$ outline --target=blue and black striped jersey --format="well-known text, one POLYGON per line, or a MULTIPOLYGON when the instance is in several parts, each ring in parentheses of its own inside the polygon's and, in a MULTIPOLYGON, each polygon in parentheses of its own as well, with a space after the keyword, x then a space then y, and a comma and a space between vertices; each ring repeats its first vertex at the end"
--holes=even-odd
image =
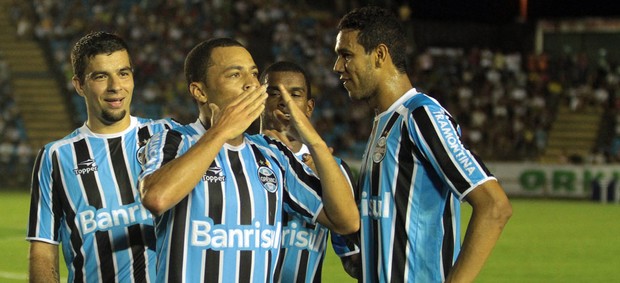
POLYGON ((62 139, 48 144, 38 154, 33 172, 30 213, 27 240, 47 242, 53 244, 61 244, 68 271, 69 282, 155 282, 155 239, 152 216, 141 204, 138 190, 136 185, 141 168, 137 156, 140 147, 144 145, 153 133, 165 130, 179 124, 169 119, 153 120, 135 117, 131 117, 130 126, 119 134, 95 134, 84 125, 62 139))
MULTIPOLYGON (((283 211, 294 214, 313 224, 322 208, 320 180, 284 145, 262 135, 245 135, 243 143, 238 146, 224 145, 203 177, 188 196, 175 206, 155 219, 157 240, 158 266, 158 282, 272 282, 280 249, 283 211)), ((197 122, 153 136, 146 148, 146 164, 140 178, 150 174, 171 160, 187 152, 206 131, 201 123, 197 122)))
MULTIPOLYGON (((293 215, 285 213, 282 237, 282 250, 276 273, 276 282, 321 282, 322 272, 322 266, 327 246, 327 240, 330 233, 329 229, 319 223, 311 224, 293 215)), ((331 233, 331 241, 335 251, 340 257, 349 256, 359 252, 359 248, 354 244, 344 237, 335 233, 331 233)), ((348 166, 342 159, 335 158, 349 183, 348 185, 352 187, 352 175, 348 166)), ((310 153, 304 144, 301 150, 295 154, 299 159, 303 154, 310 153)))
POLYGON ((376 117, 373 128, 362 163, 359 182, 361 193, 360 209, 362 218, 361 229, 363 282, 443 282, 460 251, 460 203, 467 194, 481 183, 494 178, 478 158, 463 146, 460 140, 460 128, 450 114, 433 99, 413 89, 405 94, 387 110, 376 117))

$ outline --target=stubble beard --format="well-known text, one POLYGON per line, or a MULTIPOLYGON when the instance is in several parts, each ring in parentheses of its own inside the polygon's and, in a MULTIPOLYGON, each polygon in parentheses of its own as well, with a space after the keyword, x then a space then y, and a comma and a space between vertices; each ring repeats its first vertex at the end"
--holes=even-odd
POLYGON ((122 110, 119 112, 115 113, 111 111, 106 110, 102 110, 102 119, 103 123, 107 125, 111 125, 115 123, 120 121, 126 116, 127 112, 126 110, 122 110))

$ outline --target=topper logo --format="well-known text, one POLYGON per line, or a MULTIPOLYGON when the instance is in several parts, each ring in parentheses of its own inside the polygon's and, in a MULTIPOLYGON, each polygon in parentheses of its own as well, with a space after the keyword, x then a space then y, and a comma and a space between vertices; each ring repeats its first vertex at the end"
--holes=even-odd
POLYGON ((98 169, 98 167, 93 159, 89 159, 78 163, 77 168, 73 169, 73 171, 75 175, 84 175, 92 172, 96 172, 98 169))

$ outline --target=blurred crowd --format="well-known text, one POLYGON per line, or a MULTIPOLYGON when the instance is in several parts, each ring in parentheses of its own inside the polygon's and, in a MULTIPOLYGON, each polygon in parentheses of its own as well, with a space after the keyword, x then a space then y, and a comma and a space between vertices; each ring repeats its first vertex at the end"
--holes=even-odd
MULTIPOLYGON (((318 129, 339 156, 357 159, 361 157, 370 131, 374 112, 361 102, 352 102, 332 69, 335 57, 333 49, 338 19, 358 2, 338 1, 330 2, 332 9, 322 9, 320 5, 310 5, 303 1, 267 0, 212 1, 173 0, 163 1, 128 0, 124 1, 39 0, 24 1, 14 0, 11 15, 20 36, 36 38, 49 47, 49 55, 66 83, 66 93, 74 100, 76 125, 82 124, 86 117, 83 101, 75 93, 70 83, 71 71, 69 55, 72 44, 86 32, 96 30, 115 32, 127 40, 132 49, 136 83, 132 113, 137 116, 156 117, 172 117, 183 123, 192 122, 197 115, 196 108, 186 90, 183 68, 185 54, 197 43, 208 38, 225 36, 236 38, 247 46, 261 70, 276 60, 291 60, 304 66, 311 76, 317 105, 313 118, 318 129)), ((577 111, 585 107, 601 107, 620 120, 620 104, 618 86, 620 71, 616 62, 605 56, 604 49, 596 59, 568 49, 562 54, 525 54, 486 49, 429 48, 425 50, 409 50, 411 79, 417 89, 434 97, 444 104, 461 125, 465 142, 486 160, 536 160, 546 145, 547 136, 559 104, 577 111)), ((603 153, 607 161, 617 161, 620 150, 620 125, 609 139, 592 151, 603 153)), ((410 21, 408 6, 389 1, 403 22, 410 21)), ((5 102, 3 83, 2 114, 13 103, 5 102)))
MULTIPOLYGON (((525 160, 536 161, 545 148, 550 127, 560 106, 576 111, 595 108, 615 118, 620 111, 620 93, 618 87, 620 76, 620 67, 607 57, 604 49, 592 60, 585 52, 574 52, 568 48, 561 54, 532 54, 510 53, 475 48, 465 51, 458 49, 430 49, 417 56, 414 80, 417 86, 441 101, 462 126, 464 142, 481 155, 492 160, 525 160)), ((598 156, 585 156, 582 158, 598 162, 618 161, 619 146, 612 146, 613 140, 620 136, 620 128, 599 141, 592 150, 592 154, 598 156)))
POLYGON ((27 181, 30 170, 31 172, 33 157, 34 159, 33 151, 28 142, 23 120, 20 113, 13 96, 11 81, 10 67, 0 52, 0 186, 11 186, 21 184, 27 181))

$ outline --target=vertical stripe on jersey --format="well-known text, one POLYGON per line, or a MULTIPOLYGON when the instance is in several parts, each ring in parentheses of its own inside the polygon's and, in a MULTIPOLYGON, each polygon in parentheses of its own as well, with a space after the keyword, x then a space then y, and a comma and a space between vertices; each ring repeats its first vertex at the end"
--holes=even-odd
MULTIPOLYGON (((268 224, 271 225, 275 225, 276 221, 277 194, 273 193, 269 193, 267 199, 268 203, 267 207, 269 215, 268 220, 268 224)), ((266 158, 263 155, 255 144, 251 144, 251 148, 255 158, 256 158, 257 164, 266 164, 267 162, 266 158)), ((279 169, 283 170, 281 167, 279 169)), ((283 174, 284 176, 284 171, 283 174)))
POLYGON ((298 262, 297 277, 297 282, 300 283, 304 283, 305 281, 306 276, 307 272, 308 264, 309 253, 307 249, 303 249, 301 252, 300 258, 298 262))
MULTIPOLYGON (((187 196, 183 199, 167 213, 172 213, 169 217, 173 218, 170 231, 169 248, 166 263, 158 263, 157 266, 164 266, 168 276, 166 282, 183 282, 184 274, 184 260, 185 256, 184 251, 185 242, 186 220, 188 216, 188 208, 190 196, 187 196)), ((162 159, 161 166, 163 166, 172 160, 176 158, 177 151, 182 141, 181 133, 172 130, 167 132, 163 138, 165 142, 162 159)))
MULTIPOLYGON (((252 213, 254 208, 252 202, 246 178, 247 173, 244 169, 240 157, 240 152, 234 151, 228 151, 231 169, 234 173, 235 181, 239 196, 239 205, 240 209, 239 220, 239 225, 252 225, 252 213)), ((239 265, 242 267, 252 267, 252 261, 253 251, 242 251, 244 250, 238 252, 240 256, 239 259, 239 265)), ((242 272, 239 276, 239 282, 250 282, 253 270, 247 270, 247 272, 242 272)))
MULTIPOLYGON (((381 267, 381 264, 379 264, 379 258, 381 257, 379 250, 379 244, 382 240, 379 234, 381 228, 380 225, 380 219, 372 218, 369 222, 373 240, 371 244, 372 246, 369 252, 372 254, 372 258, 378 259, 375 263, 371 263, 371 267, 376 263, 376 268, 370 268, 372 269, 371 281, 378 280, 378 271, 381 267)), ((371 177, 371 185, 370 198, 379 197, 381 184, 381 180, 383 173, 381 170, 382 166, 381 167, 382 162, 374 162, 373 156, 373 152, 369 152, 367 158, 369 158, 368 162, 372 162, 371 177)), ((387 138, 392 128, 399 117, 399 113, 394 112, 384 127, 379 139, 374 139, 374 145, 373 149, 377 149, 377 141, 383 137, 387 138)), ((380 259, 383 261, 388 261, 391 259, 380 259)), ((384 147, 388 147, 387 143, 384 147)), ((387 152, 383 153, 387 155, 387 152)))
MULTIPOLYGON (((131 185, 132 181, 127 170, 128 167, 126 163, 122 137, 108 139, 109 145, 110 159, 115 178, 116 184, 118 185, 119 195, 121 199, 121 205, 127 205, 135 202, 134 189, 131 185)), ((126 228, 128 232, 128 243, 131 250, 131 254, 133 275, 135 282, 144 282, 147 276, 146 271, 145 245, 140 224, 135 224, 126 228)), ((133 154, 128 157, 133 159, 133 154)), ((114 243, 117 245, 126 243, 114 243)), ((144 129, 149 129, 145 127, 144 129)))
MULTIPOLYGON (((170 246, 167 266, 169 270, 168 278, 167 282, 183 282, 184 274, 184 261, 185 257, 184 252, 185 241, 186 221, 188 215, 189 196, 187 196, 175 206, 173 210, 173 218, 172 231, 170 237, 170 243, 167 244, 170 246)), ((196 263, 188 263, 192 265, 196 263)))
MULTIPOLYGON (((40 194, 41 194, 40 189, 39 179, 38 177, 42 158, 46 148, 42 148, 38 153, 35 161, 32 175, 31 180, 31 204, 39 204, 40 194)), ((31 221, 34 219, 38 219, 39 211, 39 205, 31 205, 29 213, 31 219, 29 222, 28 237, 33 237, 37 236, 37 227, 38 221, 31 221)), ((54 239, 58 239, 58 235, 54 235, 54 239)))
POLYGON ((453 206, 455 205, 453 201, 454 197, 450 192, 446 200, 443 217, 444 236, 443 239, 441 255, 442 261, 442 267, 444 275, 444 279, 447 278, 450 271, 453 263, 454 249, 455 249, 454 245, 455 241, 454 236, 453 218, 456 216, 453 213, 453 206))
MULTIPOLYGON (((267 203, 266 205, 268 218, 267 220, 269 225, 276 225, 277 206, 278 202, 277 193, 267 193, 267 203)), ((251 144, 251 149, 256 160, 257 164, 267 164, 267 161, 264 155, 263 155, 255 144, 251 144)), ((267 269, 267 281, 269 282, 274 279, 270 277, 273 275, 268 271, 272 270, 272 259, 273 255, 271 250, 268 251, 267 260, 268 264, 267 269)), ((282 254, 276 261, 285 258, 282 254)), ((280 167, 279 165, 280 170, 284 170, 280 167)), ((278 278, 277 276, 274 278, 278 278)))
MULTIPOLYGON (((274 278, 279 278, 280 282, 282 277, 280 276, 284 262, 284 260, 286 257, 287 249, 282 248, 280 251, 279 257, 276 264, 276 268, 274 274, 274 278)), ((282 227, 287 227, 289 222, 289 218, 290 220, 291 218, 288 213, 283 213, 282 216, 282 227)))
POLYGON ((82 282, 86 281, 84 277, 83 269, 85 264, 84 254, 82 250, 83 243, 82 238, 80 235, 80 230, 76 225, 75 219, 76 215, 74 210, 72 208, 72 204, 64 189, 61 174, 60 165, 56 151, 52 156, 52 176, 53 182, 52 193, 59 197, 52 196, 53 199, 59 199, 59 207, 62 209, 67 221, 65 222, 71 232, 70 236, 71 248, 74 251, 75 257, 72 262, 72 266, 74 273, 74 282, 82 282))
MULTIPOLYGON (((413 144, 407 135, 401 135, 397 153, 398 167, 396 185, 393 198, 395 207, 395 221, 393 235, 394 239, 391 258, 392 274, 390 277, 394 282, 407 281, 407 277, 399 278, 395 276, 410 276, 406 273, 407 253, 409 249, 407 233, 409 218, 408 220, 410 204, 409 202, 412 197, 412 178, 414 170, 414 159, 412 154, 413 144)), ((407 133, 408 131, 405 123, 402 124, 401 133, 407 133)))
MULTIPOLYGON (((467 179, 465 179, 461 173, 461 169, 456 166, 448 153, 451 152, 451 148, 444 148, 443 137, 438 135, 436 130, 433 126, 435 123, 430 114, 424 106, 414 109, 411 115, 416 124, 419 129, 419 133, 420 133, 430 149, 437 162, 442 169, 443 173, 447 175, 447 179, 451 181, 457 190, 464 190, 469 189, 470 185, 467 179)), ((456 127, 455 121, 450 117, 450 121, 453 127, 456 127)), ((461 191, 462 194, 465 191, 461 191)))
MULTIPOLYGON (((110 235, 108 231, 96 231, 95 233, 97 252, 99 258, 98 262, 101 276, 103 282, 110 282, 115 280, 116 270, 114 266, 114 259, 112 255, 113 248, 111 246, 110 235)), ((95 174, 82 174, 80 177, 86 194, 88 203, 96 209, 101 209, 103 206, 103 200, 97 189, 91 189, 99 187, 95 174)), ((74 150, 76 154, 76 158, 78 163, 94 158, 90 154, 90 150, 86 140, 82 139, 74 143, 74 150)))
MULTIPOLYGON (((223 193, 224 188, 223 183, 208 183, 207 187, 206 196, 207 201, 205 201, 208 205, 207 217, 211 218, 213 222, 213 225, 217 225, 222 224, 224 210, 223 206, 224 202, 223 193)), ((205 282, 218 282, 219 280, 221 256, 222 252, 217 250, 209 249, 205 249, 205 263, 204 274, 205 282)), ((213 161, 209 168, 217 166, 216 161, 213 161)))

